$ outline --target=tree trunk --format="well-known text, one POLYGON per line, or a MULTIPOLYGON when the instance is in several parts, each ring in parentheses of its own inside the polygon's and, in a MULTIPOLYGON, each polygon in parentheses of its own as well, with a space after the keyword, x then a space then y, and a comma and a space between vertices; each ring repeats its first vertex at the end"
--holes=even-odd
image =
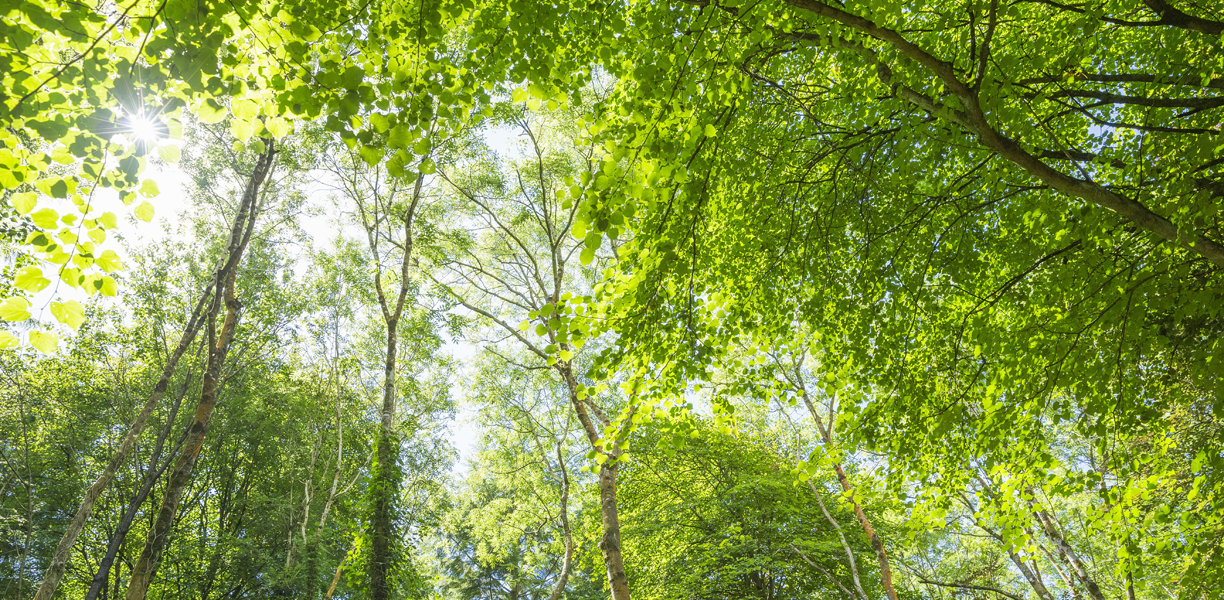
POLYGON ((819 490, 810 478, 807 482, 809 487, 813 493, 818 505, 826 519, 834 529, 839 538, 844 551, 847 557, 854 586, 861 600, 868 600, 868 596, 862 587, 861 580, 855 557, 853 552, 840 526, 828 511, 824 503, 819 490))
POLYGON ((1042 510, 1036 508, 1034 514, 1046 535, 1055 545, 1060 553, 1066 557, 1073 574, 1085 587, 1090 597, 1094 600, 1106 600, 1098 585, 1088 572, 1079 556, 1060 533, 1049 514, 1042 510))
POLYGON ((571 530, 568 519, 568 509, 569 479, 561 449, 562 442, 558 440, 556 449, 561 473, 560 520, 564 537, 564 555, 560 574, 553 591, 550 596, 550 600, 560 600, 566 587, 571 565, 574 548, 571 530))
POLYGON ((621 451, 614 445, 609 451, 603 448, 600 431, 596 427, 586 407, 577 395, 577 382, 573 375, 571 366, 566 362, 558 362, 556 366, 566 383, 571 401, 591 445, 597 453, 604 455, 607 459, 600 467, 599 475, 600 505, 603 529, 603 534, 599 546, 605 563, 611 594, 613 600, 630 600, 630 595, 621 551, 620 532, 616 488, 617 459, 621 451))
POLYGON ((47 571, 35 595, 33 600, 49 600, 53 597, 64 574, 71 549, 89 517, 98 499, 127 457, 166 391, 180 358, 194 339, 202 322, 200 316, 212 293, 215 283, 211 283, 201 295, 175 348, 168 358, 163 370, 148 399, 130 426, 128 432, 97 479, 87 490, 81 504, 57 546, 47 571))
POLYGON ((616 474, 619 463, 605 464, 600 467, 599 477, 600 503, 602 516, 603 534, 599 545, 604 558, 613 600, 629 600, 630 596, 621 550, 620 531, 616 491, 616 474))
POLYGON ((343 561, 337 568, 332 581, 323 598, 323 600, 329 600, 334 593, 341 575, 343 565, 343 561))
POLYGON ((214 283, 216 290, 207 318, 207 332, 210 343, 201 396, 183 448, 172 473, 160 507, 138 561, 133 567, 125 600, 144 600, 150 583, 167 543, 180 501, 202 449, 211 415, 215 407, 222 365, 232 339, 240 307, 235 292, 237 267, 252 235, 257 211, 257 201, 260 187, 271 170, 275 153, 271 140, 264 140, 266 151, 260 157, 249 179, 236 217, 230 233, 226 259, 216 272, 214 283), (218 332, 216 321, 224 302, 226 310, 225 317, 218 332))
POLYGON ((387 351, 384 372, 384 392, 380 431, 377 447, 378 464, 373 489, 373 508, 370 571, 370 591, 372 600, 387 600, 390 596, 389 574, 393 560, 391 543, 394 536, 393 510, 395 497, 398 492, 398 449, 393 430, 395 409, 395 379, 397 352, 397 319, 387 319, 387 351))
MULTIPOLYGON (((367 236, 369 247, 377 265, 375 273, 375 287, 387 330, 386 357, 384 367, 384 393, 379 438, 377 442, 377 462, 371 487, 372 502, 369 577, 371 600, 388 600, 391 592, 389 578, 393 561, 394 521, 394 505, 398 496, 400 474, 398 462, 399 444, 394 433, 394 421, 396 409, 396 386, 395 375, 397 367, 398 326, 410 287, 409 276, 413 245, 413 227, 415 212, 422 195, 424 176, 417 175, 411 202, 403 214, 403 236, 399 289, 393 304, 383 290, 381 261, 379 252, 378 209, 380 199, 375 191, 374 206, 367 207, 360 198, 355 198, 367 236)), ((394 200, 396 188, 392 188, 389 201, 394 200)))
MULTIPOLYGON (((893 584, 890 563, 885 549, 880 538, 858 502, 853 495, 853 489, 848 480, 840 463, 834 462, 833 467, 842 488, 847 493, 855 514, 869 540, 877 559, 880 568, 882 587, 890 600, 898 600, 898 596, 893 584)), ((832 433, 830 428, 826 428, 818 412, 812 403, 803 383, 802 375, 796 369, 796 375, 798 384, 805 404, 816 424, 820 434, 826 446, 832 446, 832 433)))
MULTIPOLYGON (((1014 546, 1006 542, 1004 538, 998 533, 974 516, 974 521, 977 526, 1005 547, 1010 559, 1028 582, 1035 592, 1040 600, 1054 600, 1052 595, 1044 584, 1038 571, 1030 567, 1024 559, 1015 552, 1014 546)), ((970 507, 970 511, 975 511, 966 499, 965 504, 970 507)))

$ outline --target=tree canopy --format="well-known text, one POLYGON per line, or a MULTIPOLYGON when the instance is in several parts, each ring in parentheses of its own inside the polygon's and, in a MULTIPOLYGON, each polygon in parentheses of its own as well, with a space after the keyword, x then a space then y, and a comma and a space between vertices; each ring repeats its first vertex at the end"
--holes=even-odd
POLYGON ((1224 3, 1217 0, 961 1, 680 0, 588 1, 19 0, 0 9, 0 387, 0 598, 157 597, 719 598, 1219 597, 1224 565, 1224 3))

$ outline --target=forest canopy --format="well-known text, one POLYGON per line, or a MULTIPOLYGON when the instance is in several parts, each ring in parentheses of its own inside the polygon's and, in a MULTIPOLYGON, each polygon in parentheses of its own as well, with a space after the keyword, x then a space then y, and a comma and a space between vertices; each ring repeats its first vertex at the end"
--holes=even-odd
POLYGON ((609 598, 1081 599, 1220 598, 1224 576, 1224 6, 1219 0, 958 1, 680 0, 663 1, 293 0, 20 0, 0 9, 0 598, 373 598, 609 598))

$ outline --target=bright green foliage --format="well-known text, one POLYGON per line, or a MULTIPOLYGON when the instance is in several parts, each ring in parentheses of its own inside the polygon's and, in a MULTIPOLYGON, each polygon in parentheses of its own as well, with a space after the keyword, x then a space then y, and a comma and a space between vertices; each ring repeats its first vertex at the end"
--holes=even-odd
MULTIPOLYGON (((524 371, 491 353, 479 358, 468 394, 482 432, 476 455, 433 542, 440 575, 439 590, 445 598, 470 599, 501 595, 546 598, 556 584, 565 551, 565 537, 560 514, 563 510, 575 522, 580 514, 596 511, 597 495, 581 473, 585 451, 567 400, 568 390, 545 373, 524 371), (564 477, 572 483, 565 507, 560 504, 564 477)), ((597 566, 589 572, 571 573, 567 590, 569 598, 587 598, 599 586, 601 568, 597 566)), ((597 530, 572 532, 576 539, 598 535, 597 530)))
MULTIPOLYGON (((1193 483, 1180 473, 1195 454, 1173 442, 1190 433, 1175 415, 1220 413, 1222 267, 1198 236, 1219 241, 1220 96, 1220 39, 1168 16, 1158 27, 1130 23, 1158 19, 1147 9, 1110 3, 1087 10, 1040 3, 921 6, 904 3, 829 5, 798 0, 790 3, 638 3, 627 14, 626 39, 667 39, 666 44, 622 44, 608 63, 619 90, 591 128, 616 148, 603 169, 612 181, 607 195, 587 206, 596 228, 626 242, 608 319, 624 337, 622 367, 661 372, 659 402, 694 380, 708 380, 731 348, 811 348, 824 390, 841 395, 840 425, 869 448, 887 454, 898 494, 907 482, 924 483, 923 502, 946 505, 963 488, 967 463, 1009 478, 1019 494, 1030 485, 1071 492, 1095 488, 1096 470, 1058 458, 1046 427, 1069 422, 1109 460, 1109 483, 1091 517, 1118 544, 1132 539, 1144 556, 1192 555, 1181 578, 1186 591, 1200 589, 1219 574, 1224 523, 1214 509, 1224 491, 1221 447, 1209 446, 1193 483), (1157 516, 1139 503, 1144 493, 1189 500, 1172 529, 1146 527, 1157 516), (1161 218, 1173 223, 1175 236, 1152 224, 1161 218), (795 341, 797 327, 812 333, 795 341)), ((1015 515, 1029 513, 1022 501, 998 499, 1015 515)), ((1114 563, 1124 574, 1137 554, 1114 563)))
MULTIPOLYGON (((643 598, 717 598, 842 597, 840 585, 851 586, 850 567, 836 531, 822 513, 808 486, 797 484, 789 469, 791 449, 782 431, 755 431, 737 438, 719 433, 706 422, 695 423, 701 439, 670 453, 654 452, 629 462, 624 469, 621 490, 625 510, 627 550, 633 558, 635 592, 643 598), (825 569, 827 575, 807 564, 804 557, 825 569)), ((824 476, 818 488, 838 525, 849 532, 854 554, 867 561, 871 549, 855 531, 854 516, 825 489, 830 477, 824 476)), ((653 439, 634 440, 649 447, 653 439)), ((874 598, 880 594, 878 589, 867 588, 874 598)))
MULTIPOLYGON (((1094 567, 1048 587, 1069 593, 1098 584, 1108 596, 1217 594, 1224 567, 1224 452, 1218 422, 1224 406, 1224 236, 1220 222, 1224 196, 1224 5, 1220 1, 964 2, 769 0, 578 2, 442 0, 55 3, 35 0, 0 8, 0 175, 3 251, 15 255, 0 284, 1 348, 57 349, 57 333, 18 324, 33 318, 88 330, 88 308, 67 298, 38 299, 60 284, 115 297, 124 265, 112 247, 119 216, 95 207, 95 195, 116 193, 137 220, 152 221, 166 198, 148 167, 178 161, 197 176, 192 147, 170 142, 192 118, 232 143, 237 165, 271 139, 314 134, 308 120, 342 142, 353 160, 454 201, 453 221, 433 221, 446 239, 424 261, 447 299, 481 308, 482 332, 499 329, 562 373, 591 339, 615 346, 592 360, 575 402, 622 385, 631 405, 589 435, 623 445, 635 426, 657 425, 663 448, 675 449, 683 435, 728 446, 705 463, 727 458, 744 477, 719 480, 702 499, 751 498, 718 514, 743 521, 764 503, 795 504, 780 483, 749 497, 735 490, 760 475, 754 441, 735 448, 735 409, 754 400, 820 401, 838 441, 788 474, 807 480, 841 458, 877 457, 869 502, 901 503, 917 541, 991 527, 989 560, 1019 556, 1069 568, 1067 548, 1098 558, 1094 567), (471 140, 477 128, 540 118, 559 122, 536 162, 497 161, 471 140), (714 425, 698 427, 688 413, 709 408, 714 425)), ((263 293, 290 269, 265 247, 249 284, 263 293)), ((738 550, 710 547, 701 555, 741 576, 738 550)), ((436 350, 433 315, 421 315, 418 359, 436 350)), ((737 549, 781 542, 740 526, 737 549)), ((301 383, 288 360, 267 371, 269 381, 301 383)), ((269 292, 262 318, 301 300, 269 292)), ((978 581, 1021 593, 1024 580, 1000 575, 978 581)), ((2 433, 30 445, 21 415, 2 433)), ((312 161, 301 156, 290 169, 301 179, 312 161)), ((925 584, 898 576, 914 594, 925 584)), ((93 445, 106 433, 79 431, 93 445)), ((691 557, 663 553, 664 565, 691 557)))

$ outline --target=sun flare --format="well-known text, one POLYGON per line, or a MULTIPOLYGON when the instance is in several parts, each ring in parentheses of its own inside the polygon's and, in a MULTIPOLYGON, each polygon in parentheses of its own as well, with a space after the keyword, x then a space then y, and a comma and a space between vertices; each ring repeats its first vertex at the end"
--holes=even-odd
POLYGON ((143 115, 132 115, 129 119, 129 134, 132 139, 148 142, 156 142, 160 136, 158 127, 156 121, 143 115))

